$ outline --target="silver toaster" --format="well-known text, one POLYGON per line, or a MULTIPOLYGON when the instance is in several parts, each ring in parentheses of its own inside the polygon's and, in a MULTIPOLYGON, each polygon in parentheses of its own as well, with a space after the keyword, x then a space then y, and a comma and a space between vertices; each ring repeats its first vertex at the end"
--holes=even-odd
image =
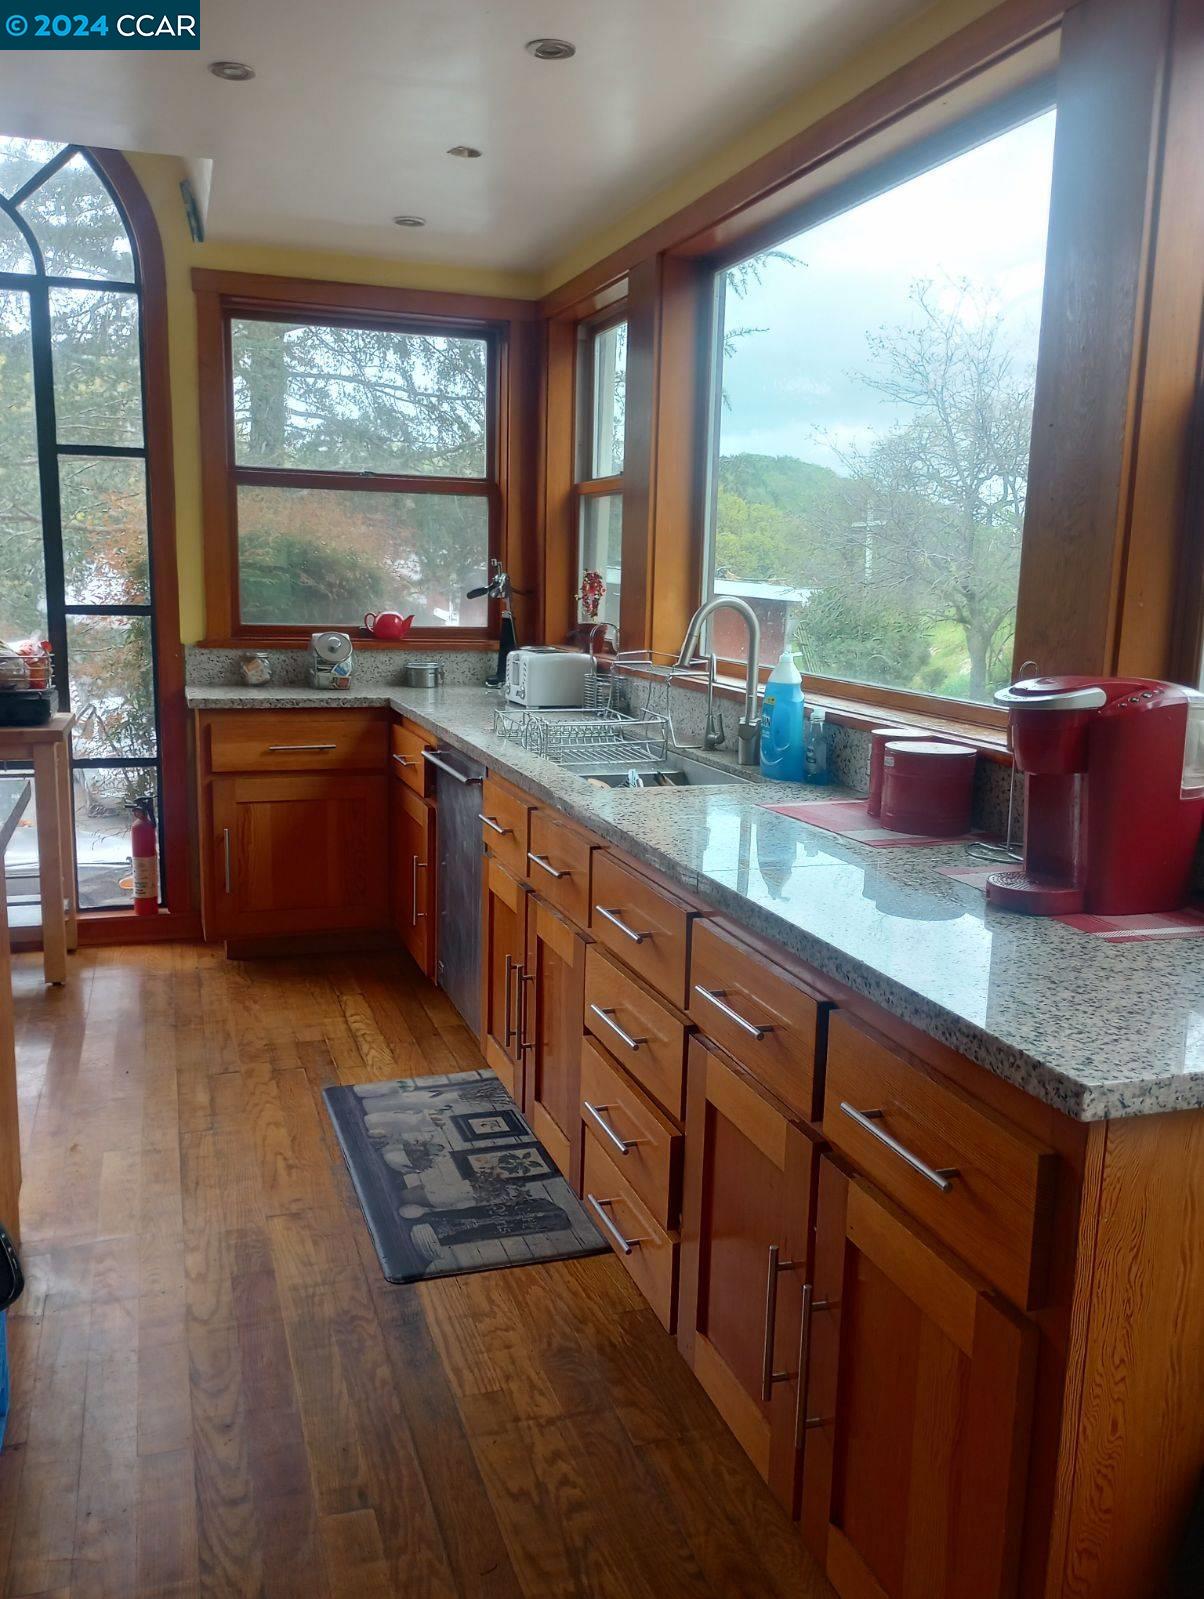
POLYGON ((507 702, 529 708, 583 706, 586 702, 588 685, 594 673, 594 660, 588 653, 565 651, 550 646, 517 648, 507 657, 505 690, 507 702))

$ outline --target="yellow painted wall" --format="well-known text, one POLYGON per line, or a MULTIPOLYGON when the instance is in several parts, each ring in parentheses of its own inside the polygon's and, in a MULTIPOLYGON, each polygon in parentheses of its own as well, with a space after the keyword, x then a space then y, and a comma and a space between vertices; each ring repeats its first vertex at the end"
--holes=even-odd
POLYGON ((187 644, 204 636, 204 619, 195 312, 189 274, 194 266, 390 286, 534 298, 566 281, 992 8, 993 0, 941 0, 910 21, 882 33, 871 45, 751 127, 749 131, 634 210, 587 237, 544 273, 526 275, 316 251, 211 242, 196 246, 190 238, 179 192, 184 163, 171 157, 130 152, 129 159, 148 196, 160 225, 166 262, 182 637, 187 644))
POLYGON ((194 266, 395 287, 530 298, 539 294, 539 279, 528 275, 316 251, 209 242, 197 246, 190 237, 179 189, 185 165, 174 157, 129 152, 128 158, 147 195, 158 221, 165 257, 175 470, 177 537, 182 639, 186 644, 202 638, 205 632, 201 528, 199 420, 195 307, 190 275, 194 266))

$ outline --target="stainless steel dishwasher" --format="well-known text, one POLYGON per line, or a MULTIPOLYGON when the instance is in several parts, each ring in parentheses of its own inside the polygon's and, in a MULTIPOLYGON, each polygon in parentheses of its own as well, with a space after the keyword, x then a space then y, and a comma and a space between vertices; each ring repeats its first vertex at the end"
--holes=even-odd
POLYGON ((484 849, 480 824, 481 786, 486 769, 457 750, 426 750, 424 757, 435 772, 437 860, 436 893, 438 981, 476 1037, 480 1030, 482 938, 481 894, 484 849))

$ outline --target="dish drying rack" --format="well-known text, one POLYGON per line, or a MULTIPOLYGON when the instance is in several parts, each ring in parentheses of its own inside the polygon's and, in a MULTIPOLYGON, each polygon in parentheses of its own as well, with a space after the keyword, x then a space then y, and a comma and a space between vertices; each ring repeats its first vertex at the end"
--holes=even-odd
POLYGON ((715 657, 696 659, 681 667, 673 656, 650 650, 638 650, 600 659, 610 670, 594 671, 587 680, 584 702, 580 707, 531 709, 503 704, 494 710, 494 734, 566 767, 641 765, 665 761, 671 749, 683 748, 674 735, 669 692, 675 680, 689 678, 706 682, 711 693, 715 682, 715 657), (620 709, 615 703, 618 680, 626 675, 630 680, 627 709, 620 709))

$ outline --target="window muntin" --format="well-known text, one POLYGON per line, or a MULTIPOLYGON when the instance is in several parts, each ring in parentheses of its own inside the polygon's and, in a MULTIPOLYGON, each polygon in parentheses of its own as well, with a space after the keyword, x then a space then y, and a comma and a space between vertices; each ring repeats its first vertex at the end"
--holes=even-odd
POLYGON ((485 633, 489 624, 488 602, 467 600, 467 590, 485 585, 500 498, 496 462, 496 344, 493 334, 387 324, 383 319, 333 319, 250 314, 241 307, 229 314, 230 386, 228 393, 233 444, 236 630, 248 633, 321 627, 362 628, 364 615, 383 608, 413 614, 415 630, 485 633))
POLYGON ((1052 109, 809 228, 783 244, 719 274, 707 593, 741 593, 763 618, 763 662, 791 643, 806 674, 981 702, 1010 677, 1048 215, 1054 120, 1052 109))
MULTIPOLYGON (((0 296, 0 639, 50 638, 62 700, 80 718, 72 737, 77 867, 81 906, 97 908, 130 904, 128 798, 161 792, 158 756, 158 704, 150 582, 150 533, 147 504, 139 277, 130 233, 117 202, 85 152, 75 147, 0 137, 0 270, 7 274, 0 296)), ((14 844, 8 877, 20 897, 36 901, 36 832, 23 828, 14 844)))

